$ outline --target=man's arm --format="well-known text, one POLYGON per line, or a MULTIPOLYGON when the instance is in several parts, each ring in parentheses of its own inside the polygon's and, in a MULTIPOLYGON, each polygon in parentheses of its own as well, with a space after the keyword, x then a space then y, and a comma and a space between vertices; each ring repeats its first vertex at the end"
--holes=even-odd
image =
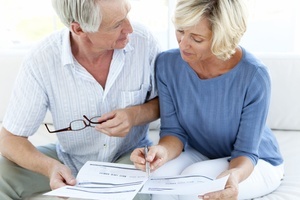
POLYGON ((117 137, 125 137, 129 133, 130 129, 134 126, 142 125, 146 123, 149 123, 159 118, 159 106, 158 97, 157 97, 143 104, 130 107, 122 109, 115 110, 110 112, 103 115, 98 119, 100 122, 103 121, 103 123, 97 125, 95 129, 107 135, 117 137))
POLYGON ((159 106, 158 97, 155 98, 149 101, 144 104, 131 107, 125 109, 127 109, 130 110, 130 114, 131 112, 135 117, 134 118, 133 126, 140 125, 151 122, 159 118, 160 114, 159 113, 159 106))
POLYGON ((4 128, 1 129, 0 136, 0 150, 2 155, 13 162, 27 169, 31 170, 49 177, 49 173, 51 168, 51 166, 55 165, 58 161, 46 156, 37 150, 26 137, 16 136, 11 133, 4 128))
POLYGON ((67 184, 70 185, 74 185, 76 182, 75 178, 71 174, 71 172, 69 168, 59 162, 59 161, 45 155, 37 150, 26 137, 17 136, 13 134, 4 128, 2 128, 0 134, 0 151, 3 156, 20 166, 27 169, 41 174, 49 177, 50 181, 50 185, 52 189, 55 189, 63 186, 67 184))

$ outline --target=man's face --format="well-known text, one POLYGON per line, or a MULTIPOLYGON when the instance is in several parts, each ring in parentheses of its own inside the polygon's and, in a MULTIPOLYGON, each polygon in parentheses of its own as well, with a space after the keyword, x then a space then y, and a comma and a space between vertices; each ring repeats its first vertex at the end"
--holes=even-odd
POLYGON ((93 48, 109 50, 112 49, 121 49, 125 47, 129 40, 128 35, 133 32, 131 24, 128 18, 128 14, 130 10, 130 6, 128 2, 123 0, 104 0, 100 1, 101 7, 102 16, 103 16, 101 25, 98 32, 94 33, 87 33, 88 38, 93 48))

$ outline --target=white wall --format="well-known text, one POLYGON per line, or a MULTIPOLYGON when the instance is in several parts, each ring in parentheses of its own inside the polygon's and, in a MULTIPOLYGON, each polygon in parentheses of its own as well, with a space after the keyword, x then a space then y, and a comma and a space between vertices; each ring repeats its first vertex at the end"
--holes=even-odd
MULTIPOLYGON (((253 52, 287 52, 300 53, 300 12, 296 9, 300 8, 300 0, 246 0, 249 4, 249 22, 248 29, 241 42, 241 45, 253 52)), ((1 25, 0 30, 1 34, 0 41, 0 48, 15 47, 15 48, 26 47, 37 41, 57 28, 57 19, 49 1, 43 3, 39 0, 27 0, 26 3, 20 3, 19 0, 2 0, 0 8, 0 19, 1 25), (37 5, 39 9, 33 9, 32 5, 37 5), (43 35, 39 33, 43 31, 43 35)), ((129 0, 132 4, 132 9, 130 13, 132 20, 139 21, 148 26, 154 33, 160 42, 163 50, 178 47, 175 37, 175 32, 171 20, 176 2, 176 0, 129 0)))

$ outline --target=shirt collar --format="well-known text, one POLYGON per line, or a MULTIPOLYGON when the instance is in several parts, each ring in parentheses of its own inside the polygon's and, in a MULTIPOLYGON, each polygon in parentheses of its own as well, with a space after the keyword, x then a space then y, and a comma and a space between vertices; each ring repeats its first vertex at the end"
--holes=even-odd
POLYGON ((64 33, 63 31, 62 44, 62 62, 63 66, 67 66, 67 65, 75 63, 74 62, 73 55, 71 49, 70 35, 70 31, 67 29, 65 29, 64 33))
POLYGON ((131 44, 129 39, 129 42, 125 47, 123 50, 124 53, 126 53, 133 50, 134 48, 131 44))

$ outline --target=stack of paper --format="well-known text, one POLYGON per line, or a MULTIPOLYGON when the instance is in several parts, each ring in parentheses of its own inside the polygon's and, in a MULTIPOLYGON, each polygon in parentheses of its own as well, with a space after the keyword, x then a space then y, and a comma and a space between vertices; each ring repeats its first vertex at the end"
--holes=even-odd
POLYGON ((132 200, 138 192, 149 194, 166 194, 179 195, 202 194, 213 191, 222 190, 225 186, 228 176, 223 178, 214 180, 203 175, 197 175, 183 176, 183 175, 168 177, 149 177, 148 179, 146 172, 137 169, 132 165, 112 163, 88 161, 82 168, 78 174, 77 179, 77 184, 74 186, 66 186, 44 194, 47 195, 65 197, 71 197, 85 199, 117 200, 132 200))

